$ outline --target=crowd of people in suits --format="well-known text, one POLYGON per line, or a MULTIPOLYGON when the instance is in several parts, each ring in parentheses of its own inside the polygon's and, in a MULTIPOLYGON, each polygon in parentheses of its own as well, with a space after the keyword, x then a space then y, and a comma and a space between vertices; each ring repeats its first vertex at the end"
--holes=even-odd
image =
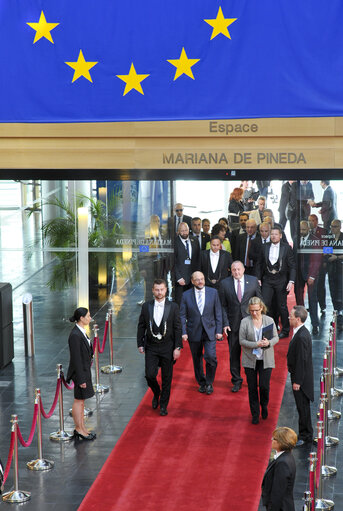
MULTIPOLYGON (((173 365, 180 356, 183 343, 188 341, 193 362, 194 376, 200 393, 209 395, 213 393, 217 365, 216 342, 224 336, 228 340, 232 393, 238 393, 242 387, 241 365, 246 376, 252 425, 268 418, 269 389, 272 370, 275 366, 274 347, 281 339, 289 337, 292 327, 293 336, 289 344, 287 359, 295 402, 299 417, 299 432, 295 442, 293 433, 286 432, 289 438, 287 450, 280 450, 282 456, 293 448, 312 441, 313 434, 309 402, 313 399, 312 342, 310 331, 304 325, 308 315, 304 302, 304 291, 307 286, 308 304, 313 336, 319 333, 318 305, 322 315, 326 310, 325 279, 327 272, 332 303, 337 313, 337 327, 343 329, 342 283, 343 279, 343 256, 338 249, 343 249, 343 235, 340 221, 337 217, 335 193, 327 180, 320 183, 324 191, 322 202, 315 202, 311 183, 307 181, 283 183, 279 207, 279 223, 274 220, 273 210, 266 208, 266 195, 255 194, 245 186, 233 190, 229 200, 228 217, 223 217, 210 229, 210 220, 184 215, 183 204, 175 204, 173 221, 174 245, 174 302, 166 301, 167 287, 163 279, 155 279, 152 290, 154 299, 143 304, 138 326, 137 337, 139 351, 145 354, 146 380, 153 393, 152 407, 156 410, 160 404, 160 415, 166 415, 170 394, 173 365), (296 304, 292 310, 288 311, 287 296, 294 288, 296 304), (319 206, 324 226, 319 226, 319 217, 310 210, 319 206), (287 239, 284 231, 287 221, 290 221, 291 244, 287 239), (156 378, 160 366, 162 374, 162 388, 156 378)), ((280 446, 285 444, 285 435, 277 436, 273 440, 280 446)), ((268 497, 268 473, 264 481, 265 501, 268 497)), ((269 184, 260 181, 262 189, 267 193, 269 184)), ((291 484, 295 473, 292 468, 290 478, 291 484)), ((284 467, 281 458, 276 466, 284 467)))

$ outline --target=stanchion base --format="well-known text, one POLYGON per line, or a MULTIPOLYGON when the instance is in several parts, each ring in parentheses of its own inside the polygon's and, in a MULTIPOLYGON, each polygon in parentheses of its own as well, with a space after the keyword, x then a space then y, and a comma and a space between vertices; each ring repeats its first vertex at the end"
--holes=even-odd
POLYGON ((327 415, 329 420, 339 420, 341 417, 341 412, 336 411, 331 409, 332 410, 328 410, 327 415))
POLYGON ((337 474, 337 468, 332 466, 324 465, 322 466, 322 470, 321 472, 323 477, 329 477, 333 476, 337 474))
POLYGON ((13 491, 4 493, 2 496, 2 500, 5 502, 12 503, 20 503, 25 502, 31 499, 31 493, 25 491, 15 490, 13 491))
POLYGON ((326 499, 316 499, 315 504, 315 509, 318 510, 325 510, 329 511, 333 509, 334 509, 334 502, 330 500, 326 499))
MULTIPOLYGON (((84 417, 88 417, 92 415, 93 415, 93 411, 92 410, 88 408, 84 408, 84 417)), ((72 416, 72 409, 70 409, 69 412, 69 416, 73 417, 72 416)))
POLYGON ((55 462, 44 459, 37 459, 31 461, 27 463, 27 467, 31 470, 38 471, 45 471, 50 470, 54 467, 54 463, 55 462))
POLYGON ((337 437, 327 436, 325 438, 325 447, 329 447, 336 446, 339 444, 339 439, 337 437))
POLYGON ((51 433, 50 436, 50 440, 60 442, 68 441, 72 439, 73 438, 73 434, 70 434, 63 430, 64 431, 59 431, 51 433))
POLYGON ((101 372, 107 374, 113 374, 122 372, 122 367, 120 366, 112 365, 108 365, 101 368, 101 372))
POLYGON ((341 389, 334 387, 335 388, 331 388, 331 396, 334 397, 341 397, 343 394, 343 389, 341 389))
POLYGON ((97 384, 95 385, 94 386, 94 392, 97 393, 107 393, 109 390, 109 386, 106 386, 101 384, 97 384))
POLYGON ((334 370, 334 375, 337 376, 343 376, 343 369, 338 367, 335 367, 334 370))

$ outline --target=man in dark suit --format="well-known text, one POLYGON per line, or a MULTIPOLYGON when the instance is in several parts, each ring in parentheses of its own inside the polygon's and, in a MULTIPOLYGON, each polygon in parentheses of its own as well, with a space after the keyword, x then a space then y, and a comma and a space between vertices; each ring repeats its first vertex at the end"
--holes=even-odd
POLYGON ((193 360, 194 371, 195 377, 199 385, 199 392, 208 394, 209 395, 213 393, 213 384, 217 365, 216 348, 216 340, 222 339, 222 312, 218 292, 214 289, 209 287, 205 287, 205 280, 204 275, 200 272, 195 272, 192 276, 192 282, 194 288, 187 291, 183 294, 180 312, 182 327, 182 338, 184 341, 188 340, 193 360), (203 364, 203 357, 206 363, 206 374, 204 373, 203 364))
POLYGON ((341 253, 343 248, 343 232, 341 232, 341 221, 338 219, 334 219, 331 223, 331 230, 332 236, 329 240, 329 246, 332 247, 333 253, 325 255, 325 258, 327 267, 330 293, 333 307, 337 312, 337 326, 338 330, 343 330, 343 254, 341 253))
POLYGON ((205 250, 207 242, 209 242, 211 238, 210 235, 205 233, 201 231, 201 219, 198 217, 193 217, 192 220, 191 224, 192 228, 192 234, 195 239, 198 240, 200 250, 205 250))
POLYGON ((302 306, 296 306, 291 310, 290 317, 290 323, 293 328, 293 337, 289 345, 287 356, 287 363, 290 374, 293 392, 299 417, 299 432, 297 445, 300 446, 307 442, 312 442, 313 434, 313 430, 311 422, 310 401, 314 400, 313 368, 312 359, 312 342, 310 333, 304 325, 307 317, 307 310, 302 306))
POLYGON ((191 288, 191 274, 200 269, 200 249, 198 241, 189 235, 189 226, 185 223, 181 223, 179 229, 179 235, 175 238, 174 253, 175 288, 175 301, 180 306, 183 292, 191 288))
POLYGON ((235 245, 235 251, 233 256, 235 260, 240 260, 244 264, 245 268, 245 273, 250 275, 254 274, 253 265, 253 260, 249 258, 250 251, 252 242, 257 238, 260 238, 260 235, 257 231, 257 222, 253 219, 249 219, 246 223, 246 232, 242 234, 238 235, 236 244, 235 245))
POLYGON ((179 227, 182 222, 186 223, 188 225, 190 232, 191 230, 191 224, 192 218, 189 216, 183 214, 184 208, 182 204, 181 203, 177 203, 174 207, 173 227, 173 231, 174 235, 177 235, 179 227))
POLYGON ((168 414, 167 407, 169 402, 171 387, 173 368, 173 361, 179 358, 182 346, 181 325, 178 305, 166 299, 167 287, 166 282, 162 279, 155 279, 152 291, 155 299, 143 304, 138 323, 137 334, 137 342, 139 353, 145 353, 145 375, 148 385, 151 389, 154 395, 152 402, 152 408, 156 410, 160 402, 160 415, 164 416, 168 414), (162 386, 161 390, 156 378, 159 368, 161 366, 162 386))
POLYGON ((282 233, 280 228, 275 226, 271 230, 271 242, 262 246, 262 251, 260 260, 257 266, 257 272, 258 278, 262 283, 262 291, 263 299, 269 311, 273 310, 275 314, 274 320, 277 326, 279 316, 281 316, 282 329, 278 338, 288 337, 290 328, 289 324, 287 302, 287 294, 293 287, 296 275, 296 267, 293 252, 288 243, 281 243, 282 233))
POLYGON ((251 242, 248 256, 252 263, 252 270, 251 274, 257 277, 256 266, 261 256, 262 246, 266 243, 270 242, 270 237, 271 225, 267 222, 262 222, 258 227, 259 233, 260 235, 255 237, 251 242))
POLYGON ((231 266, 231 276, 221 281, 219 292, 222 305, 224 331, 228 338, 230 357, 230 364, 231 380, 233 384, 232 392, 238 392, 242 385, 243 380, 240 373, 240 366, 241 348, 239 342, 239 331, 241 319, 249 315, 248 310, 248 302, 251 297, 256 296, 262 299, 260 286, 256 277, 244 275, 244 264, 240 261, 234 261, 231 266))
POLYGON ((336 194, 330 185, 330 180, 321 180, 320 184, 324 191, 321 203, 319 202, 309 201, 309 204, 313 207, 321 207, 320 211, 322 218, 323 224, 325 229, 329 230, 331 223, 333 219, 337 218, 336 198, 336 194))
MULTIPOLYGON (((325 283, 327 270, 324 264, 324 258, 322 255, 321 261, 321 265, 319 270, 317 286, 317 296, 322 315, 325 315, 326 311, 326 287, 325 283)), ((308 218, 309 225, 311 234, 320 240, 320 247, 323 247, 327 241, 327 237, 328 231, 322 227, 318 226, 318 218, 316 214, 311 214, 308 218)))
POLYGON ((232 230, 231 235, 230 244, 231 242, 231 253, 234 254, 236 249, 236 245, 238 236, 246 232, 246 222, 247 222, 249 218, 249 214, 246 212, 242 212, 239 216, 239 221, 240 227, 232 230))
POLYGON ((288 219, 289 219, 289 214, 287 214, 289 206, 291 199, 292 183, 296 182, 294 181, 286 181, 282 186, 281 190, 281 194, 278 211, 279 209, 279 222, 281 225, 283 230, 284 230, 288 219))
POLYGON ((232 262, 232 258, 229 252, 220 249, 221 243, 219 236, 214 236, 210 242, 210 250, 206 250, 201 253, 201 270, 205 277, 205 285, 209 287, 213 287, 218 290, 219 288, 220 281, 229 276, 229 272, 232 262))
POLYGON ((316 336, 319 332, 318 306, 317 291, 318 277, 319 269, 321 265, 322 255, 314 252, 320 248, 320 240, 310 233, 308 221, 300 221, 300 239, 299 248, 297 251, 297 271, 295 285, 295 290, 296 304, 304 306, 304 291, 306 283, 307 289, 312 329, 312 334, 316 336))

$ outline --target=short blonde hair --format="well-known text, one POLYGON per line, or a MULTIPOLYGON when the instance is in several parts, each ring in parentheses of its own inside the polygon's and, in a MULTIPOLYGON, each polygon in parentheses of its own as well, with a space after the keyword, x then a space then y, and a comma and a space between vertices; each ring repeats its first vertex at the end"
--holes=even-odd
POLYGON ((279 443, 281 452, 282 451, 290 451, 296 446, 297 440, 298 439, 297 435, 293 429, 286 427, 277 427, 273 432, 273 439, 279 443))
POLYGON ((266 314, 267 310, 267 308, 263 301, 258 297, 256 296, 249 298, 248 307, 248 313, 250 310, 250 306, 253 305, 260 305, 262 310, 262 314, 266 314))

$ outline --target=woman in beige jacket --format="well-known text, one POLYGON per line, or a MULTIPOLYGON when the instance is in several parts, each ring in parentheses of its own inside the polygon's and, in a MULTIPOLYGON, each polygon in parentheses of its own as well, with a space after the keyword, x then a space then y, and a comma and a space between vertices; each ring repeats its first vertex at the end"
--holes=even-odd
POLYGON ((268 410, 270 379, 272 370, 275 366, 273 346, 279 341, 276 327, 272 318, 266 315, 267 310, 265 305, 261 299, 257 297, 252 297, 249 301, 249 310, 250 316, 242 319, 239 334, 239 341, 242 348, 242 365, 245 370, 248 385, 249 401, 253 424, 258 424, 260 415, 260 407, 262 419, 267 419, 268 415, 268 410))

